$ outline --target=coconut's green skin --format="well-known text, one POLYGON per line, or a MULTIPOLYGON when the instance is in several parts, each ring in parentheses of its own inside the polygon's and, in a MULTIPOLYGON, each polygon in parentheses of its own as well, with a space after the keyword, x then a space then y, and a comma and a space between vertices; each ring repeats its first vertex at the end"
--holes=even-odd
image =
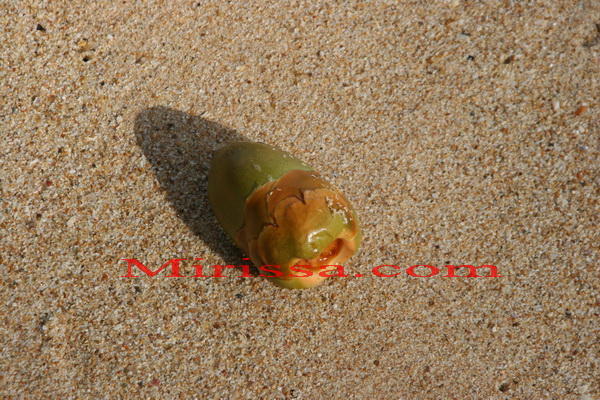
POLYGON ((279 178, 294 169, 312 171, 311 168, 298 159, 283 151, 267 144, 252 142, 235 142, 224 146, 216 152, 213 158, 208 179, 208 195, 211 205, 220 224, 231 239, 235 242, 236 233, 242 226, 244 222, 244 204, 249 195, 257 188, 268 182, 279 178))

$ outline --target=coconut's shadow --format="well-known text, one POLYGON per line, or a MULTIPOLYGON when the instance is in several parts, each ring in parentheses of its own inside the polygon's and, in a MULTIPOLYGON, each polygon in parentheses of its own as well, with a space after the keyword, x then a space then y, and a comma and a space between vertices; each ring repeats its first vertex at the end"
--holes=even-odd
POLYGON ((214 150, 231 141, 248 141, 234 130, 207 119, 165 107, 154 107, 141 111, 136 118, 134 128, 137 141, 166 194, 167 198, 179 216, 197 236, 213 250, 227 260, 240 259, 240 254, 218 224, 208 201, 207 186, 208 171, 214 150))

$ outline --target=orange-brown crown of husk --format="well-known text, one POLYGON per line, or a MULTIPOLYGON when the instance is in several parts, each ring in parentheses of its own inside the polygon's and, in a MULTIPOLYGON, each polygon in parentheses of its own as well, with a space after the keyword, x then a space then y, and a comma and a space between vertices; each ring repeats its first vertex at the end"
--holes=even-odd
POLYGON ((347 198, 313 171, 292 170, 276 180, 271 181, 255 190, 246 200, 244 214, 244 223, 236 236, 236 242, 251 258, 256 265, 279 265, 284 275, 279 279, 289 279, 289 267, 293 265, 309 266, 314 273, 312 279, 304 278, 306 284, 311 286, 323 280, 318 274, 324 265, 341 264, 357 250, 361 237, 357 218, 347 198))

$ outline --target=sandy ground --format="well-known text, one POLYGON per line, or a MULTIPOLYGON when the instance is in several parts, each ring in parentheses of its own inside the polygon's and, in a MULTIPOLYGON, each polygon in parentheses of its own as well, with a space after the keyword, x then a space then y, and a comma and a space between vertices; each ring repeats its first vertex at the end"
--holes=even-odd
POLYGON ((600 399, 600 205, 600 1, 394 1, 300 2, 233 1, 45 2, 0 0, 0 398, 312 399, 600 399), (277 145, 314 166, 351 199, 361 218, 365 237, 361 250, 344 266, 351 277, 330 279, 322 286, 306 291, 281 290, 261 278, 239 278, 239 270, 226 269, 226 278, 167 278, 165 271, 154 277, 126 278, 126 258, 134 258, 154 269, 173 258, 182 258, 184 275, 193 275, 193 263, 243 265, 242 256, 218 226, 206 199, 207 169, 214 149, 239 138, 277 145), (501 278, 410 277, 403 269, 416 265, 497 265, 501 278), (369 271, 380 263, 402 267, 397 278, 374 277, 369 271))

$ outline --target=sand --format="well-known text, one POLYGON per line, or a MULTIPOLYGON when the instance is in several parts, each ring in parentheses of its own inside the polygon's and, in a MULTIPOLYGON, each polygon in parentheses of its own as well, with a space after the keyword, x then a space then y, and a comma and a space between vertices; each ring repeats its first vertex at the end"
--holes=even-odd
POLYGON ((465 1, 283 2, 198 1, 68 2, 3 1, 0 9, 0 398, 306 399, 600 399, 600 117, 600 1, 465 1), (225 269, 225 278, 192 278, 195 263, 244 265, 243 255, 228 239, 214 218, 206 196, 207 169, 214 150, 233 140, 261 141, 280 147, 312 165, 346 194, 360 215, 365 238, 359 252, 344 265, 349 277, 329 278, 324 285, 305 291, 283 290, 258 277, 240 279, 240 269, 225 269), (126 258, 136 259, 155 270, 172 258, 181 258, 184 278, 167 278, 168 272, 128 279, 126 258), (443 277, 446 265, 496 265, 501 277, 459 278, 443 277), (437 267, 441 273, 426 279, 406 275, 405 268, 420 264, 437 267), (397 265, 400 276, 378 278, 369 271, 381 264, 397 265))

